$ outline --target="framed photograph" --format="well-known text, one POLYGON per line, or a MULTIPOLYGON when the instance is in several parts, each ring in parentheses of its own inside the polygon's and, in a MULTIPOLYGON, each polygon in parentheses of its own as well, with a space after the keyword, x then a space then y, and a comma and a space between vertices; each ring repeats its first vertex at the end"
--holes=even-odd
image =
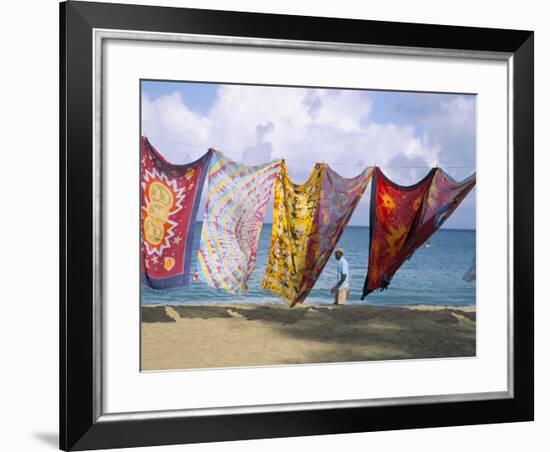
POLYGON ((61 114, 60 447, 65 451, 534 420, 533 368, 533 187, 534 37, 531 31, 476 28, 69 1, 61 4, 61 114))

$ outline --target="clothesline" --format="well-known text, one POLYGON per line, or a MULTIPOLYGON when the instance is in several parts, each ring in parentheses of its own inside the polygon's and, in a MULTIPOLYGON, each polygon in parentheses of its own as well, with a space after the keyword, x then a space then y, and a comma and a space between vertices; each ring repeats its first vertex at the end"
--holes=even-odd
POLYGON ((347 179, 326 165, 316 165, 305 183, 297 185, 290 179, 285 161, 268 162, 258 166, 249 166, 238 163, 211 149, 193 163, 172 165, 153 146, 146 137, 142 137, 141 188, 142 232, 142 271, 144 280, 153 290, 189 285, 193 232, 204 181, 208 178, 208 192, 197 257, 200 269, 192 278, 204 279, 213 288, 237 294, 248 292, 248 280, 255 266, 259 238, 268 204, 273 193, 272 238, 267 267, 262 282, 263 288, 283 297, 293 306, 304 301, 320 275, 372 178, 370 206, 370 222, 368 266, 361 300, 374 290, 386 290, 399 267, 441 227, 475 185, 475 173, 461 182, 456 182, 439 168, 434 168, 416 184, 404 187, 395 184, 377 167, 367 167, 355 178, 347 179))
MULTIPOLYGON (((227 153, 245 155, 252 154, 250 155, 258 154, 258 152, 252 151, 236 151, 225 149, 226 148, 221 149, 211 145, 205 145, 193 144, 177 141, 163 139, 151 136, 147 137, 153 140, 165 142, 203 149, 213 148, 219 151, 227 153)), ((357 167, 378 166, 387 169, 431 169, 433 166, 396 166, 372 164, 352 165, 322 161, 325 163, 332 166, 350 167, 359 168, 357 167)), ((314 161, 292 159, 276 156, 275 159, 283 159, 286 161, 300 163, 312 164, 319 163, 314 161)), ((445 166, 446 169, 475 169, 475 166, 445 166)))

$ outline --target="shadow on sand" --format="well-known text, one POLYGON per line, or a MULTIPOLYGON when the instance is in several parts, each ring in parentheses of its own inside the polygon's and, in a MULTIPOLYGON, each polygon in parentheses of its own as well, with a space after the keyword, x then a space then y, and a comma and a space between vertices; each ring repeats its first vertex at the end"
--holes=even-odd
MULTIPOLYGON (((264 322, 277 336, 324 344, 319 350, 311 349, 307 357, 307 362, 333 362, 390 359, 458 357, 476 356, 475 341, 476 312, 450 308, 438 309, 417 309, 361 305, 331 306, 318 306, 304 305, 291 309, 281 305, 233 305, 229 306, 211 305, 195 306, 170 306, 183 319, 224 319, 236 317, 240 320, 264 322)), ((143 322, 169 322, 174 320, 165 313, 161 313, 162 306, 142 308, 142 312, 155 308, 154 312, 141 314, 143 322)))

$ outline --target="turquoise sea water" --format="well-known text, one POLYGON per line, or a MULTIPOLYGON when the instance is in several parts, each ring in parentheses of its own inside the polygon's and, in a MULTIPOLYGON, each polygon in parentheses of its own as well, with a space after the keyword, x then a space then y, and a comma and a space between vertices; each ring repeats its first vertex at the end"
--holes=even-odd
MULTIPOLYGON (((369 227, 348 226, 340 239, 338 246, 343 247, 350 266, 350 304, 401 305, 416 305, 421 304, 438 305, 471 306, 475 305, 475 283, 464 282, 463 277, 475 257, 475 230, 440 230, 430 240, 430 246, 419 248, 409 261, 405 262, 395 275, 389 288, 382 292, 371 293, 364 301, 360 300, 368 263, 369 227)), ((265 224, 261 232, 256 267, 249 281, 249 295, 237 296, 213 289, 204 282, 191 281, 189 287, 182 287, 159 291, 152 290, 142 284, 142 304, 168 304, 251 303, 255 304, 268 303, 285 303, 283 300, 261 289, 260 285, 265 271, 271 240, 271 224, 265 224)), ((336 261, 332 256, 306 300, 306 303, 329 304, 334 300, 329 291, 336 281, 336 261)), ((202 223, 196 222, 193 248, 192 273, 197 267, 196 259, 202 223)))

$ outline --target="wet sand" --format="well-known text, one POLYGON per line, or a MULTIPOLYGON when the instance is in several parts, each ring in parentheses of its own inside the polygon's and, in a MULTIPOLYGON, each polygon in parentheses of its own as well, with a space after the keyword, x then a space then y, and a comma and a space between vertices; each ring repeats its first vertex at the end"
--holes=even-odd
POLYGON ((419 306, 409 307, 299 305, 291 309, 284 305, 234 305, 142 306, 142 371, 160 370, 254 366, 381 360, 475 356, 476 308, 419 306))

